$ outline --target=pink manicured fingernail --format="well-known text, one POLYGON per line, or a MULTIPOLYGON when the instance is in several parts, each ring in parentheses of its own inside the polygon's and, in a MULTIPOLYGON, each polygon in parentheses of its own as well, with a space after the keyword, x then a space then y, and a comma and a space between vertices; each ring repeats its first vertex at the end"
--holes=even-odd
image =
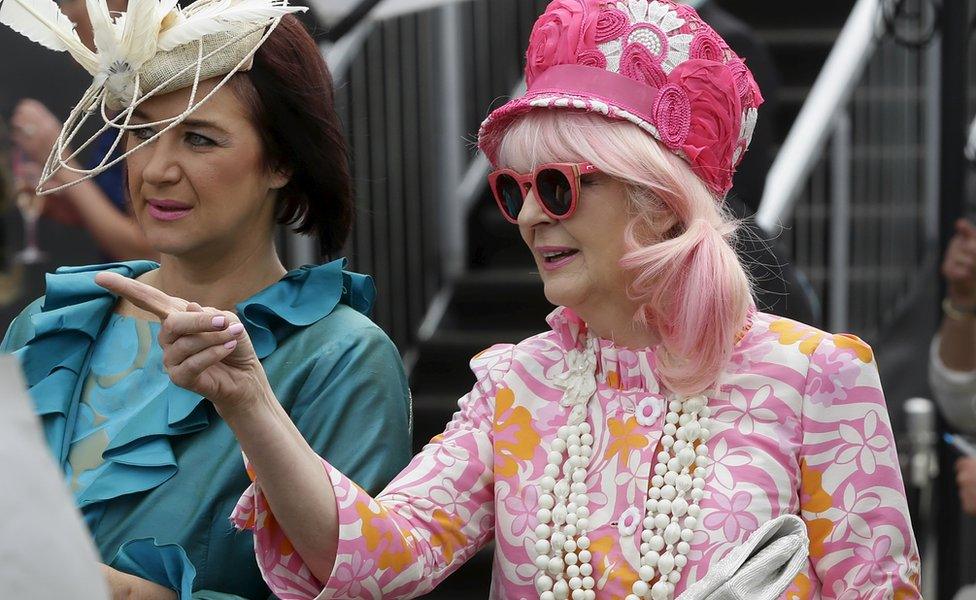
POLYGON ((238 341, 236 340, 230 340, 223 345, 227 349, 232 349, 237 346, 238 341))
POLYGON ((213 327, 219 329, 224 327, 226 323, 226 318, 223 316, 215 316, 212 320, 213 327))
POLYGON ((245 328, 243 324, 239 323, 235 323, 229 327, 227 331, 233 335, 237 335, 244 331, 245 328))

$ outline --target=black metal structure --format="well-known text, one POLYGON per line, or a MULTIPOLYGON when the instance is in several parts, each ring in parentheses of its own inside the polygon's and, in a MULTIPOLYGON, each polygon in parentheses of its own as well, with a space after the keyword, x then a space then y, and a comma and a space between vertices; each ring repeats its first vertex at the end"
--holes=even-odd
MULTIPOLYGON (((942 109, 940 127, 941 131, 940 216, 940 247, 943 253, 953 233, 955 220, 968 214, 966 194, 967 165, 963 154, 967 126, 972 118, 976 99, 970 92, 970 82, 976 69, 976 52, 971 25, 976 17, 976 0, 946 0, 942 7, 941 30, 941 79, 942 109)), ((939 507, 936 519, 938 546, 938 562, 937 579, 939 600, 951 600, 961 585, 973 583, 973 574, 976 569, 976 540, 972 538, 973 522, 961 512, 954 474, 954 464, 959 455, 943 445, 940 449, 940 476, 935 504, 939 507)), ((940 297, 945 293, 944 282, 940 280, 940 297)))

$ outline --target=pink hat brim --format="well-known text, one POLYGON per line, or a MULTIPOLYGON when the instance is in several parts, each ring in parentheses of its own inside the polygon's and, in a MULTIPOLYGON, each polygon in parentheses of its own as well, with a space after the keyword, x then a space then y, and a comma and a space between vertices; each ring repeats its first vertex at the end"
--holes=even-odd
POLYGON ((597 113, 607 118, 630 121, 658 139, 659 134, 646 110, 653 106, 658 94, 657 88, 599 68, 582 65, 557 65, 548 69, 533 82, 532 88, 521 97, 512 100, 490 113, 480 127, 478 146, 493 165, 497 164, 497 154, 506 130, 520 117, 536 109, 566 109, 597 113))

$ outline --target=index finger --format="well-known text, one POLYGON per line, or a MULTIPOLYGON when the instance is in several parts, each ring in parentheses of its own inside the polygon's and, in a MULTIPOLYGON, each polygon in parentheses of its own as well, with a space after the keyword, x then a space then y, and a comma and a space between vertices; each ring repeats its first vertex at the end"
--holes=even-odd
POLYGON ((95 276, 95 282, 102 287, 123 298, 140 308, 154 314, 163 321, 172 313, 185 311, 188 304, 185 300, 168 295, 153 287, 113 272, 101 272, 95 276))

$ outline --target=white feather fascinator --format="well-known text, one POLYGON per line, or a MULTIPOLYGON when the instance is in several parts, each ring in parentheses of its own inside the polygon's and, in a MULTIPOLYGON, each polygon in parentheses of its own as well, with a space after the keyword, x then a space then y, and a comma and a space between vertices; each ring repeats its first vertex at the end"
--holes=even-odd
POLYGON ((91 50, 82 43, 72 23, 53 0, 0 0, 0 22, 35 42, 55 51, 66 51, 93 76, 93 82, 69 116, 45 166, 37 193, 51 193, 101 173, 181 122, 222 87, 234 74, 251 68, 253 56, 284 15, 307 10, 303 7, 289 5, 287 0, 197 0, 184 9, 179 8, 176 0, 128 0, 127 12, 110 13, 106 0, 85 0, 92 27, 95 50, 91 50), (191 87, 188 104, 184 113, 150 125, 160 128, 157 133, 122 155, 113 154, 123 142, 133 111, 149 97, 191 87), (107 130, 118 131, 112 149, 93 169, 79 169, 74 159, 107 130), (83 143, 72 148, 81 129, 93 115, 103 121, 100 129, 83 143), (66 169, 80 176, 69 184, 43 189, 58 169, 66 169), (223 76, 218 85, 201 98, 196 97, 200 81, 223 76))

